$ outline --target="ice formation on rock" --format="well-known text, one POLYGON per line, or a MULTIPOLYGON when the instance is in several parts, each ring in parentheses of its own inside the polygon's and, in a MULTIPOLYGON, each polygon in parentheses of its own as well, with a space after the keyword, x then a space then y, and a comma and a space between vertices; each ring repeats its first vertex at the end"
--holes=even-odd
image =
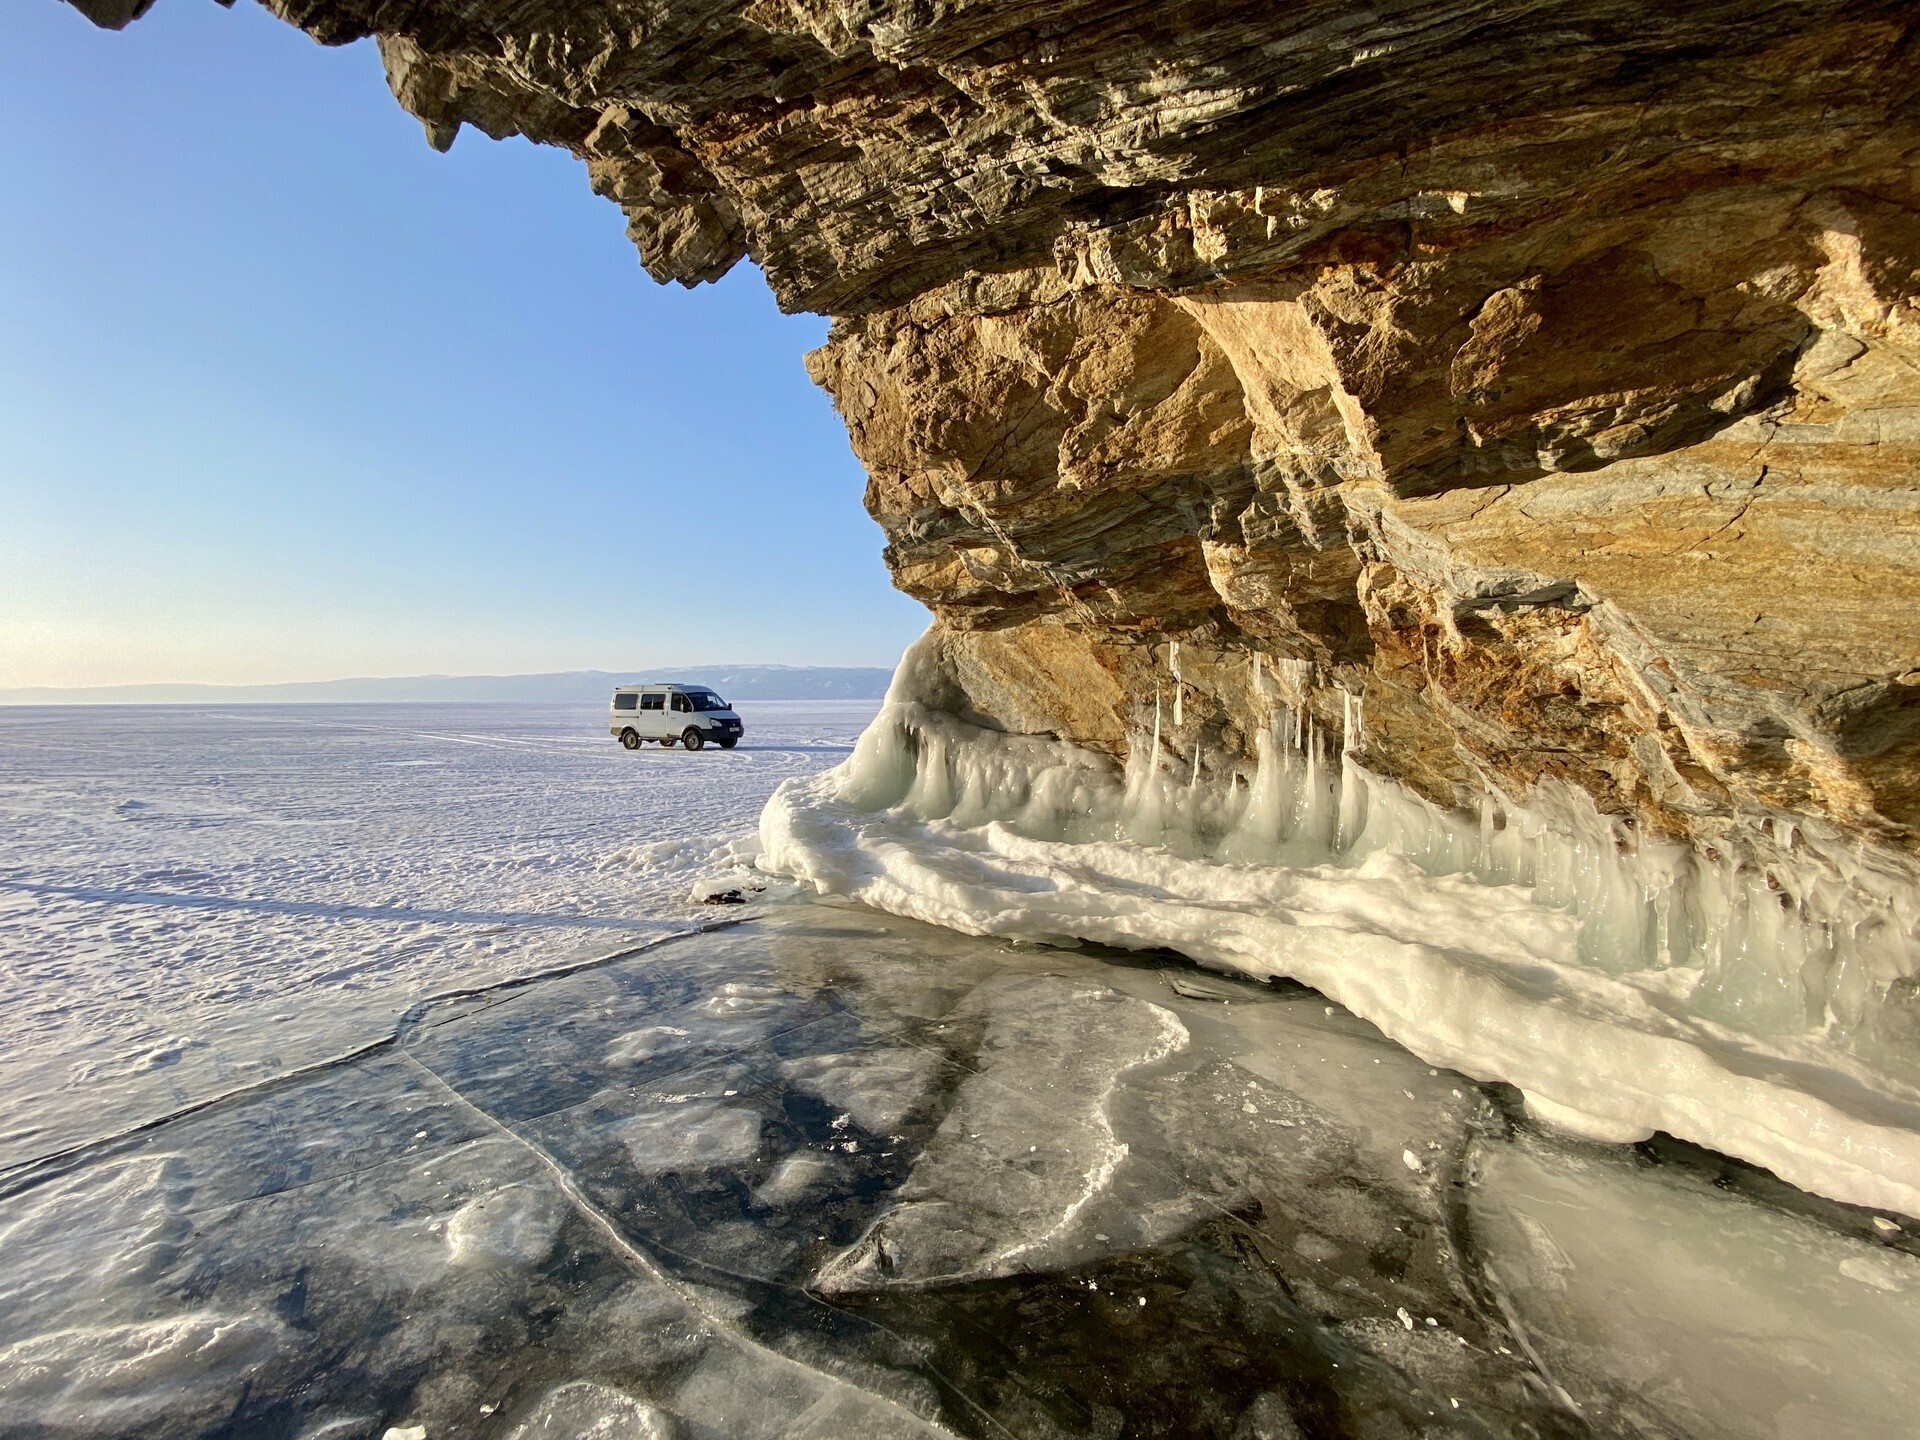
POLYGON ((1519 1086, 1538 1117, 1597 1140, 1635 1140, 1662 1130, 1764 1165, 1796 1184, 1842 1199, 1920 1214, 1920 1079, 1899 1007, 1881 1003, 1920 970, 1920 897, 1854 847, 1808 830, 1790 837, 1793 859, 1759 867, 1729 854, 1643 840, 1572 791, 1541 787, 1521 802, 1488 794, 1476 816, 1449 813, 1361 766, 1353 751, 1363 718, 1353 697, 1339 740, 1277 702, 1253 767, 1186 765, 1164 753, 1158 732, 1138 737, 1125 768, 1063 740, 984 730, 912 699, 913 654, 892 700, 839 770, 782 785, 762 817, 763 864, 817 888, 972 933, 1177 949, 1205 963, 1312 984, 1434 1063, 1519 1086))

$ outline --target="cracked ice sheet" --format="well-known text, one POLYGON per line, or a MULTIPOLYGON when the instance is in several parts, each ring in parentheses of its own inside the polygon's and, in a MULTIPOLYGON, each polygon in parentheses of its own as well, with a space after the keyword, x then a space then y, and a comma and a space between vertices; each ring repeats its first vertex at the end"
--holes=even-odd
MULTIPOLYGON (((1087 1226, 1106 1212, 1129 1149, 1114 1131, 1108 1108, 1125 1073, 1185 1049, 1188 1033, 1171 1011, 1085 978, 1042 975, 998 978, 981 986, 953 1018, 962 1025, 977 1015, 985 1025, 975 1073, 966 1079, 890 1210, 856 1246, 826 1266, 816 1283, 825 1294, 894 1285, 983 1278, 1052 1267, 1100 1252, 1087 1226)), ((1112 1230, 1138 1231, 1137 1218, 1115 1214, 1107 1221, 1112 1230)), ((1173 1231, 1192 1220, 1176 1208, 1173 1231)))
MULTIPOLYGON (((1583 1321, 1563 1354, 1522 1289, 1530 1254, 1493 1220, 1463 1226, 1461 1198, 1512 1208, 1510 1113, 1462 1077, 1428 1067, 1313 992, 1205 976, 1158 959, 1004 946, 847 908, 807 904, 591 971, 438 1007, 393 1051, 165 1126, 0 1198, 0 1349, 23 1363, 0 1402, 10 1416, 138 1415, 141 1435, 252 1433, 376 1440, 390 1427, 441 1436, 604 1422, 689 1436, 910 1434, 931 1424, 976 1435, 1085 1436, 1138 1432, 1390 1437, 1584 1433, 1551 1386, 1586 1404, 1637 1362, 1632 1338, 1583 1321), (1057 1234, 1043 1246, 969 1249, 958 1271, 821 1298, 805 1282, 930 1205, 950 1206, 966 1236, 1057 1234), (1125 1149, 1117 1163, 1017 1173, 1021 1153, 1092 1134, 1125 1149), (718 1123, 739 1144, 690 1143, 664 1116, 718 1123), (668 1040, 641 1058, 630 1037, 652 1026, 668 1040), (881 1108, 875 1076, 899 1077, 904 1091, 881 1108)), ((1752 1235, 1737 1255, 1697 1245, 1709 1280, 1839 1240, 1851 1270, 1885 1281, 1906 1257, 1841 1229, 1859 1217, 1769 1209, 1757 1230, 1737 1218, 1745 1199, 1684 1165, 1701 1208, 1687 1223, 1752 1235)), ((1834 1391, 1881 1382, 1868 1346, 1825 1346, 1834 1391)), ((1541 1141, 1521 1124, 1545 1177, 1579 1185, 1581 1150, 1541 1141)), ((1710 1375, 1718 1341, 1687 1331, 1667 1337, 1682 1370, 1710 1375)), ((1657 1226, 1659 1207, 1629 1188, 1620 1202, 1657 1226)), ((1662 1411, 1640 1433, 1689 1433, 1662 1411)), ((1788 1313, 1772 1342, 1801 1344, 1788 1313)))
POLYGON ((1471 1212, 1489 1253, 1489 1274, 1526 1340, 1574 1406, 1601 1428, 1632 1434, 1683 1434, 1695 1440, 1739 1440, 1762 1435, 1784 1440, 1888 1440, 1913 1435, 1920 1390, 1912 1356, 1920 1349, 1920 1256, 1864 1235, 1834 1233, 1715 1187, 1697 1172, 1597 1151, 1559 1150, 1526 1141, 1476 1150, 1471 1212))
POLYGON ((382 1038, 409 1005, 426 995, 611 953, 713 915, 687 899, 696 878, 732 864, 774 785, 842 759, 874 705, 803 703, 750 706, 748 740, 734 752, 624 751, 608 736, 601 707, 490 705, 0 708, 0 973, 7 979, 8 1043, 0 1057, 0 1168, 382 1038))
MULTIPOLYGON (((888 1436, 937 1433, 922 1414, 889 1396, 768 1348, 738 1327, 738 1302, 671 1276, 575 1199, 540 1153, 447 1093, 411 1060, 395 1057, 377 1077, 351 1069, 296 1086, 281 1119, 326 1119, 343 1158, 316 1175, 289 1176, 289 1159, 306 1147, 287 1124, 261 1124, 258 1100, 183 1120, 135 1150, 60 1174, 0 1201, 0 1411, 8 1425, 81 1436, 187 1437, 219 1432, 366 1437, 421 1425, 430 1436, 465 1433, 483 1407, 533 1428, 557 1418, 645 1420, 659 1433, 693 1437, 888 1436), (439 1095, 443 1102, 424 1144, 411 1129, 439 1095)), ((900 1393, 925 1410, 925 1393, 905 1382, 900 1393)))

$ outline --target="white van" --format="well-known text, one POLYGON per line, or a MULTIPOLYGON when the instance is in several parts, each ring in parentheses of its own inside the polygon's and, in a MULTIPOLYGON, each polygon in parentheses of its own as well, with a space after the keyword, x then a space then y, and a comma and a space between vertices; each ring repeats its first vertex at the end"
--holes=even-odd
POLYGON ((734 748, 745 731, 742 722, 727 703, 706 687, 666 683, 617 687, 613 695, 610 713, 610 731, 628 750, 637 750, 643 742, 652 740, 668 747, 680 742, 689 750, 700 750, 709 740, 726 749, 734 748))

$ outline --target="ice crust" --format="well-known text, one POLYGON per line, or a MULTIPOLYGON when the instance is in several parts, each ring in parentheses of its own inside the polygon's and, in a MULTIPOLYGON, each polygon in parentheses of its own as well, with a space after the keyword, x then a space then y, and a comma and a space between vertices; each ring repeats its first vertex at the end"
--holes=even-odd
POLYGON ((1666 1132, 1767 1167, 1798 1186, 1845 1201, 1920 1215, 1920 1098, 1903 1007, 1888 993, 1920 969, 1920 899, 1897 877, 1819 837, 1786 834, 1798 857, 1762 868, 1639 841, 1568 794, 1538 794, 1527 806, 1489 798, 1478 817, 1452 816, 1362 768, 1351 753, 1362 723, 1354 705, 1339 749, 1278 702, 1253 775, 1168 756, 1155 729, 1125 770, 1060 740, 987 731, 915 702, 904 679, 846 763, 831 772, 783 783, 761 816, 762 867, 828 893, 973 934, 1177 950, 1204 963, 1255 976, 1287 976, 1320 990, 1435 1065, 1520 1086, 1537 1118, 1591 1139, 1620 1142, 1666 1132))
POLYGON ((694 1096, 686 1101, 639 1115, 622 1127, 619 1134, 635 1166, 648 1174, 701 1173, 750 1160, 759 1152, 761 1124, 757 1112, 694 1096))

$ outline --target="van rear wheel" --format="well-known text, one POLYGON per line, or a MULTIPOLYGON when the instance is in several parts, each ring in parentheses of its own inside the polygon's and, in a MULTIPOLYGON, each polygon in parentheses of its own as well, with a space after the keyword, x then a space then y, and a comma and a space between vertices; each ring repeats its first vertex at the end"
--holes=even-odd
POLYGON ((664 736, 659 738, 659 744, 664 748, 672 748, 677 742, 676 737, 670 736, 664 736))
POLYGON ((641 740, 637 733, 630 727, 622 730, 619 739, 623 747, 631 751, 640 748, 641 740))
POLYGON ((704 746, 704 735, 697 729, 690 727, 682 735, 682 742, 685 748, 690 751, 698 751, 704 746))

